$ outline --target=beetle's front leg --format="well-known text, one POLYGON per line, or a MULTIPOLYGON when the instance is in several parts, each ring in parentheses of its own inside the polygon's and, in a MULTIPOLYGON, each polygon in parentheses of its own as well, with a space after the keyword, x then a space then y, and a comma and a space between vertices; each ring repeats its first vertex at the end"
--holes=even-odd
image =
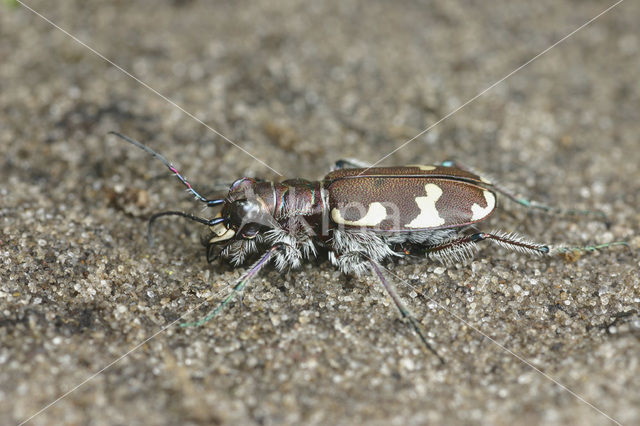
POLYGON ((257 262, 253 264, 245 274, 237 281, 230 294, 213 310, 203 318, 195 322, 189 322, 180 324, 181 327, 195 327, 200 326, 209 321, 224 309, 224 308, 237 294, 241 293, 253 277, 267 264, 274 254, 276 252, 283 249, 285 245, 281 243, 277 243, 270 248, 257 262))

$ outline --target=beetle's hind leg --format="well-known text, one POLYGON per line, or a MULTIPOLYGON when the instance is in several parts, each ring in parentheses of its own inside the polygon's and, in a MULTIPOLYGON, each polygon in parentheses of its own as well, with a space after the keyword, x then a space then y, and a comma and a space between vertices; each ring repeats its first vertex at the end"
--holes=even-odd
POLYGON ((525 254, 542 255, 552 255, 576 252, 586 252, 600 250, 615 246, 624 246, 628 247, 628 243, 622 241, 595 245, 569 247, 565 246, 552 247, 549 245, 531 241, 515 233, 507 233, 499 231, 495 231, 489 233, 481 232, 465 235, 449 240, 439 244, 426 247, 427 255, 440 261, 447 264, 455 262, 460 262, 464 263, 472 258, 475 252, 477 243, 484 241, 492 242, 502 247, 525 254))
MULTIPOLYGON (((492 180, 483 178, 484 182, 497 192, 505 196, 514 202, 526 208, 540 210, 548 214, 575 216, 593 216, 604 222, 608 229, 610 222, 605 213, 595 210, 587 210, 563 208, 548 205, 522 197, 498 183, 493 182, 492 180)), ((448 167, 454 167, 481 176, 483 175, 472 168, 454 160, 448 160, 440 163, 441 166, 448 167)))
POLYGON ((438 354, 428 340, 423 332, 419 322, 403 302, 397 293, 395 287, 387 280, 382 272, 380 265, 376 262, 370 259, 369 261, 372 269, 378 277, 380 281, 400 312, 402 317, 406 319, 419 337, 427 349, 435 355, 443 365, 445 363, 444 359, 438 354))
POLYGON ((357 159, 350 158, 346 159, 340 159, 335 162, 332 171, 337 170, 349 168, 369 168, 371 165, 368 163, 357 159))

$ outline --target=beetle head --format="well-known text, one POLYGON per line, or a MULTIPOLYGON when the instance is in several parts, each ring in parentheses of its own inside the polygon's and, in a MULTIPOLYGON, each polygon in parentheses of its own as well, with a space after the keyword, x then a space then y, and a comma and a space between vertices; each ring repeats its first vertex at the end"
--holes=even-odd
POLYGON ((269 205, 261 194, 265 189, 256 179, 248 178, 243 178, 234 182, 230 188, 222 209, 215 218, 224 218, 224 220, 210 227, 212 234, 209 244, 216 244, 233 239, 253 239, 262 231, 274 227, 275 223, 269 205))

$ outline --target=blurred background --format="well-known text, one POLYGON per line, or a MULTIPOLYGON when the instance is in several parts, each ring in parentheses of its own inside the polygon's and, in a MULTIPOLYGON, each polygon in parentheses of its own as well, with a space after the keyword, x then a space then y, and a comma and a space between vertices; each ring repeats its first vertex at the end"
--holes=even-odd
MULTIPOLYGON (((205 263, 198 225, 168 220, 159 223, 155 248, 146 245, 146 218, 164 208, 203 213, 159 162, 107 133, 120 131, 160 151, 206 193, 241 176, 322 178, 337 159, 351 157, 373 163, 472 99, 614 3, 601 1, 215 1, 25 1, 26 5, 87 45, 83 46, 14 0, 0 2, 0 420, 19 424, 195 306, 216 295, 243 270, 205 263), (243 148, 249 155, 208 129, 203 122, 243 148)), ((343 277, 321 258, 299 271, 265 273, 216 321, 200 330, 171 327, 33 419, 33 424, 325 423, 512 423, 605 424, 611 420, 476 333, 473 326, 522 356, 621 423, 639 422, 638 255, 620 249, 571 259, 529 259, 486 246, 472 265, 448 268, 426 261, 402 261, 389 267, 440 305, 429 303, 397 284, 449 363, 440 368, 401 321, 375 280, 343 277)), ((607 212, 613 222, 610 228, 593 221, 532 215, 511 205, 488 225, 522 232, 542 242, 584 244, 626 240, 637 250, 639 214, 640 6, 637 1, 625 1, 392 155, 381 164, 431 163, 454 157, 538 201, 607 212)), ((188 319, 206 313, 206 305, 188 319)))

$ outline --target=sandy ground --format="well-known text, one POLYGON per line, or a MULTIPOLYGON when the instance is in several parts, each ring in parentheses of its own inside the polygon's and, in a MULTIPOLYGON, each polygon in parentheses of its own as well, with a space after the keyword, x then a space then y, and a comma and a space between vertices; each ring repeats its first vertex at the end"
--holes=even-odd
POLYGON ((601 209, 612 218, 609 230, 600 221, 533 214, 505 201, 484 228, 517 231, 543 242, 581 245, 626 240, 634 251, 617 248, 583 255, 531 258, 486 245, 471 264, 446 267, 420 258, 388 264, 400 291, 447 362, 441 367, 407 327, 373 277, 349 278, 341 275, 322 257, 297 271, 281 274, 270 268, 251 284, 242 303, 233 303, 218 318, 201 328, 164 327, 204 303, 184 319, 195 320, 204 314, 243 270, 205 262, 199 240, 203 226, 167 218, 158 225, 153 249, 146 244, 146 220, 152 212, 175 208, 206 215, 157 161, 106 133, 115 129, 144 141, 178 164, 186 175, 207 191, 242 176, 321 178, 337 158, 356 157, 373 163, 608 7, 604 1, 408 2, 332 2, 78 1, 48 2, 32 0, 29 5, 272 167, 265 167, 34 14, 9 0, 0 3, 0 423, 21 423, 69 391, 73 391, 31 419, 30 424, 372 424, 600 424, 640 422, 640 284, 638 275, 640 164, 640 2, 627 0, 386 160, 384 164, 430 163, 454 156, 536 200, 585 209, 601 209))

